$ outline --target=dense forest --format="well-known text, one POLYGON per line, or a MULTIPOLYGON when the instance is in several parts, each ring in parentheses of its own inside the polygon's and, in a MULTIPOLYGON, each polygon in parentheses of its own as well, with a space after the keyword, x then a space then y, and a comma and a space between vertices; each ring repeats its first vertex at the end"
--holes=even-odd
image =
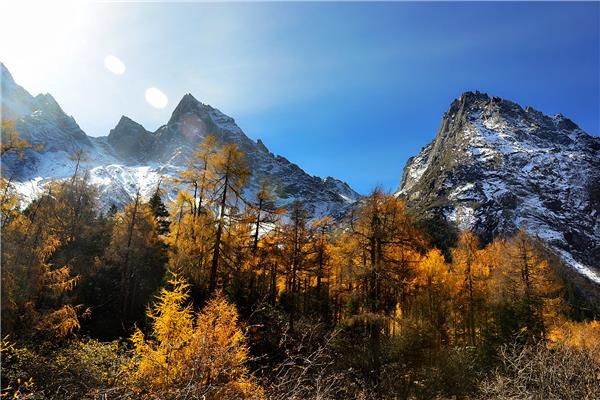
MULTIPOLYGON (((571 284, 559 259, 523 231, 482 244, 473 232, 461 232, 440 218, 411 214, 401 199, 376 189, 339 218, 313 218, 299 202, 277 209, 274 200, 275 183, 265 179, 251 197, 244 185, 251 173, 242 152, 233 144, 222 145, 209 135, 174 184, 179 188, 175 201, 167 202, 160 185, 149 200, 138 195, 128 206, 103 210, 80 162, 83 154, 75 154, 72 178, 50 184, 31 204, 22 203, 8 178, 1 181, 2 283, 2 397, 26 399, 342 399, 431 399, 435 398, 506 399, 600 399, 600 324, 596 307, 571 284)), ((13 135, 4 137, 2 151, 23 154, 31 145, 13 135)))

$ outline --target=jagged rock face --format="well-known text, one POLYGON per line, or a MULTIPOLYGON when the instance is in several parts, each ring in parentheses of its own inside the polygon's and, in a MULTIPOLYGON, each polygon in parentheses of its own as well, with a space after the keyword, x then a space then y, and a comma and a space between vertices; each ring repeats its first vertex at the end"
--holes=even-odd
POLYGON ((34 111, 34 97, 29 94, 24 88, 16 84, 12 76, 4 64, 0 63, 0 80, 2 92, 2 96, 1 111, 3 119, 15 120, 22 116, 30 114, 34 111))
POLYGON ((72 117, 66 115, 50 95, 31 96, 26 90, 16 84, 5 67, 1 64, 2 71, 2 103, 3 119, 15 119, 17 128, 21 136, 34 144, 44 144, 42 151, 27 150, 22 161, 12 153, 2 156, 2 175, 12 178, 17 189, 29 200, 39 193, 48 181, 69 177, 75 169, 71 154, 77 150, 84 150, 85 156, 81 166, 89 172, 90 181, 99 187, 101 207, 108 208, 112 204, 119 206, 131 201, 138 188, 143 196, 150 196, 160 182, 168 197, 173 198, 177 193, 172 181, 186 166, 197 146, 210 133, 221 143, 235 143, 244 152, 252 174, 245 192, 246 198, 252 201, 262 179, 268 179, 275 189, 277 205, 284 206, 296 200, 304 202, 307 208, 316 215, 339 214, 360 196, 346 184, 333 178, 322 179, 308 175, 301 168, 282 157, 273 155, 260 140, 255 142, 248 138, 231 117, 210 106, 199 102, 190 93, 184 96, 167 123, 154 132, 147 131, 143 126, 124 116, 106 137, 89 137, 81 130, 72 117))
POLYGON ((153 144, 153 136, 141 125, 125 116, 122 116, 115 128, 111 130, 107 138, 107 141, 113 149, 116 156, 126 162, 133 164, 146 161, 149 152, 153 144))
POLYGON ((422 212, 440 214, 464 228, 474 229, 485 242, 496 236, 522 228, 544 240, 570 264, 592 279, 600 282, 600 138, 589 135, 563 115, 547 116, 529 107, 524 109, 512 102, 484 94, 468 92, 455 101, 444 115, 436 138, 407 162, 397 194, 406 198, 409 207, 422 212))
POLYGON ((3 64, 0 64, 2 100, 1 107, 3 120, 15 120, 21 138, 28 140, 32 145, 41 144, 51 151, 61 149, 73 150, 91 145, 90 140, 80 128, 72 117, 65 114, 56 101, 50 94, 40 94, 35 97, 31 96, 25 89, 15 83, 10 73, 3 64))
POLYGON ((90 151, 94 146, 72 117, 65 114, 56 101, 50 94, 40 94, 34 97, 14 81, 9 71, 0 62, 2 100, 1 104, 2 120, 13 120, 20 137, 26 140, 32 145, 41 147, 41 151, 27 151, 25 159, 21 159, 14 154, 6 154, 2 159, 2 174, 16 180, 26 180, 40 165, 40 153, 59 152, 73 153, 78 150, 90 151))
MULTIPOLYGON (((147 150, 141 161, 154 165, 173 166, 177 169, 183 168, 195 151, 197 146, 209 134, 215 136, 219 143, 235 143, 245 153, 252 175, 245 192, 247 197, 251 199, 263 179, 268 179, 276 191, 279 205, 284 205, 296 200, 303 200, 309 209, 318 215, 339 213, 344 207, 358 199, 359 195, 346 184, 331 178, 325 180, 307 175, 301 168, 282 157, 270 153, 262 141, 255 142, 248 138, 231 117, 227 116, 218 110, 197 100, 190 94, 186 94, 175 109, 168 123, 151 134, 139 126, 128 124, 132 129, 129 135, 122 130, 120 136, 138 137, 145 140, 147 150)), ((114 148, 115 144, 111 142, 109 134, 109 142, 114 148)))

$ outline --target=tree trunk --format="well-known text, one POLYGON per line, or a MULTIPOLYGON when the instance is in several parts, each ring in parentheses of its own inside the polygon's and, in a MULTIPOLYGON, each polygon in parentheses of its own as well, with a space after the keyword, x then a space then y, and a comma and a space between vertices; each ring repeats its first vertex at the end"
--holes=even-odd
POLYGON ((215 291, 217 283, 217 276, 220 253, 221 239, 223 230, 224 220, 224 216, 226 205, 227 193, 229 177, 229 172, 227 171, 225 178, 222 197, 220 206, 220 210, 219 221, 216 234, 211 269, 209 283, 209 294, 211 294, 215 291))

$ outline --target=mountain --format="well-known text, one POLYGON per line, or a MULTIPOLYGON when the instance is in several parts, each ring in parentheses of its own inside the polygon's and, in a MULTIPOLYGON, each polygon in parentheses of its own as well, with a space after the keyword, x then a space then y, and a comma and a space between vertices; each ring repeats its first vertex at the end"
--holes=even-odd
POLYGON ((2 175, 12 179, 14 185, 27 201, 38 195, 48 181, 70 177, 74 170, 73 154, 79 150, 83 155, 82 167, 88 171, 91 182, 99 187, 101 206, 106 209, 112 204, 119 206, 131 201, 137 190, 145 197, 149 197, 160 183, 168 198, 176 196, 176 190, 169 181, 185 168, 197 145, 210 133, 221 143, 235 143, 246 155, 252 174, 245 192, 246 198, 251 199, 263 179, 268 179, 275 188, 277 206, 285 206, 297 200, 304 202, 308 210, 317 215, 341 214, 346 207, 361 197, 345 183, 330 177, 323 179, 309 175, 298 166, 284 158, 271 153, 261 140, 254 141, 247 137, 234 120, 217 109, 198 101, 190 93, 183 96, 168 122, 152 133, 139 124, 124 115, 106 137, 89 137, 81 129, 73 118, 65 113, 51 95, 45 94, 34 97, 16 83, 4 65, 0 63, 2 75, 2 118, 14 120, 20 136, 34 145, 43 145, 42 149, 28 149, 23 159, 8 153, 2 157, 2 175))
POLYGON ((474 229, 485 243, 498 235, 511 233, 521 228, 542 239, 571 266, 595 282, 600 283, 600 138, 587 134, 574 123, 562 115, 548 116, 530 107, 524 108, 513 102, 478 92, 467 92, 453 102, 443 118, 435 139, 407 162, 397 194, 405 198, 409 207, 420 212, 440 215, 464 228, 474 229))
MULTIPOLYGON (((563 115, 547 116, 529 107, 523 108, 515 103, 481 93, 467 92, 453 102, 445 114, 435 139, 407 162, 397 194, 405 198, 409 207, 419 213, 440 215, 464 228, 474 229, 484 242, 522 228, 546 241, 569 265, 595 282, 600 282, 600 139, 586 133, 563 115)), ((268 179, 275 187, 277 205, 285 206, 296 200, 303 201, 314 215, 339 215, 361 197, 347 184, 331 177, 323 179, 309 175, 285 158, 271 153, 262 141, 249 139, 232 118, 186 94, 176 107, 167 123, 153 132, 124 115, 106 137, 89 137, 49 94, 31 95, 14 81, 9 71, 0 63, 2 96, 1 103, 2 119, 15 120, 20 135, 34 145, 39 144, 44 148, 28 149, 22 159, 11 153, 2 156, 2 175, 9 178, 27 201, 36 196, 49 181, 70 177, 74 169, 73 153, 80 151, 84 156, 81 166, 88 171, 91 182, 99 188, 101 207, 120 206, 131 201, 137 190, 148 198, 160 183, 168 198, 176 196, 176 188, 169 182, 184 169, 197 144, 210 132, 221 143, 236 143, 244 152, 253 175, 244 194, 251 200, 262 179, 268 179)))

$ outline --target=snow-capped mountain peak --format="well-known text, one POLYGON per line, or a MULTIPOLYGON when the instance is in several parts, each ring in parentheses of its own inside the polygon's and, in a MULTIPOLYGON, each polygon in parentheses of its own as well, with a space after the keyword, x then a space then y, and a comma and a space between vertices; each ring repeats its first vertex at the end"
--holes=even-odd
POLYGON ((467 92, 453 102, 444 116, 436 138, 416 156, 409 159, 397 194, 406 198, 409 206, 424 212, 440 214, 464 228, 474 229, 484 241, 522 228, 544 240, 572 265, 591 279, 600 284, 600 138, 588 134, 563 115, 548 116, 530 107, 523 109, 516 103, 479 92, 467 92))
POLYGON ((360 196, 345 183, 329 179, 325 181, 307 174, 301 168, 282 157, 273 155, 262 141, 248 138, 234 120, 217 109, 202 103, 189 94, 185 95, 175 108, 169 121, 154 132, 147 131, 142 125, 123 115, 106 137, 89 137, 81 130, 73 118, 65 114, 51 95, 45 94, 34 97, 15 83, 6 67, 2 64, 2 103, 3 119, 14 119, 20 135, 33 144, 43 144, 43 150, 27 150, 23 161, 13 154, 2 156, 2 175, 11 177, 15 185, 28 200, 34 197, 48 181, 69 177, 73 172, 74 164, 71 155, 79 149, 85 153, 82 165, 88 172, 91 180, 100 190, 101 205, 106 209, 112 204, 119 206, 130 201, 138 190, 148 198, 160 183, 169 198, 177 193, 170 182, 185 168, 197 145, 210 133, 221 143, 236 143, 244 153, 252 173, 245 195, 250 201, 263 180, 269 180, 276 194, 278 205, 283 206, 297 200, 305 202, 307 208, 316 215, 340 213, 360 196))

